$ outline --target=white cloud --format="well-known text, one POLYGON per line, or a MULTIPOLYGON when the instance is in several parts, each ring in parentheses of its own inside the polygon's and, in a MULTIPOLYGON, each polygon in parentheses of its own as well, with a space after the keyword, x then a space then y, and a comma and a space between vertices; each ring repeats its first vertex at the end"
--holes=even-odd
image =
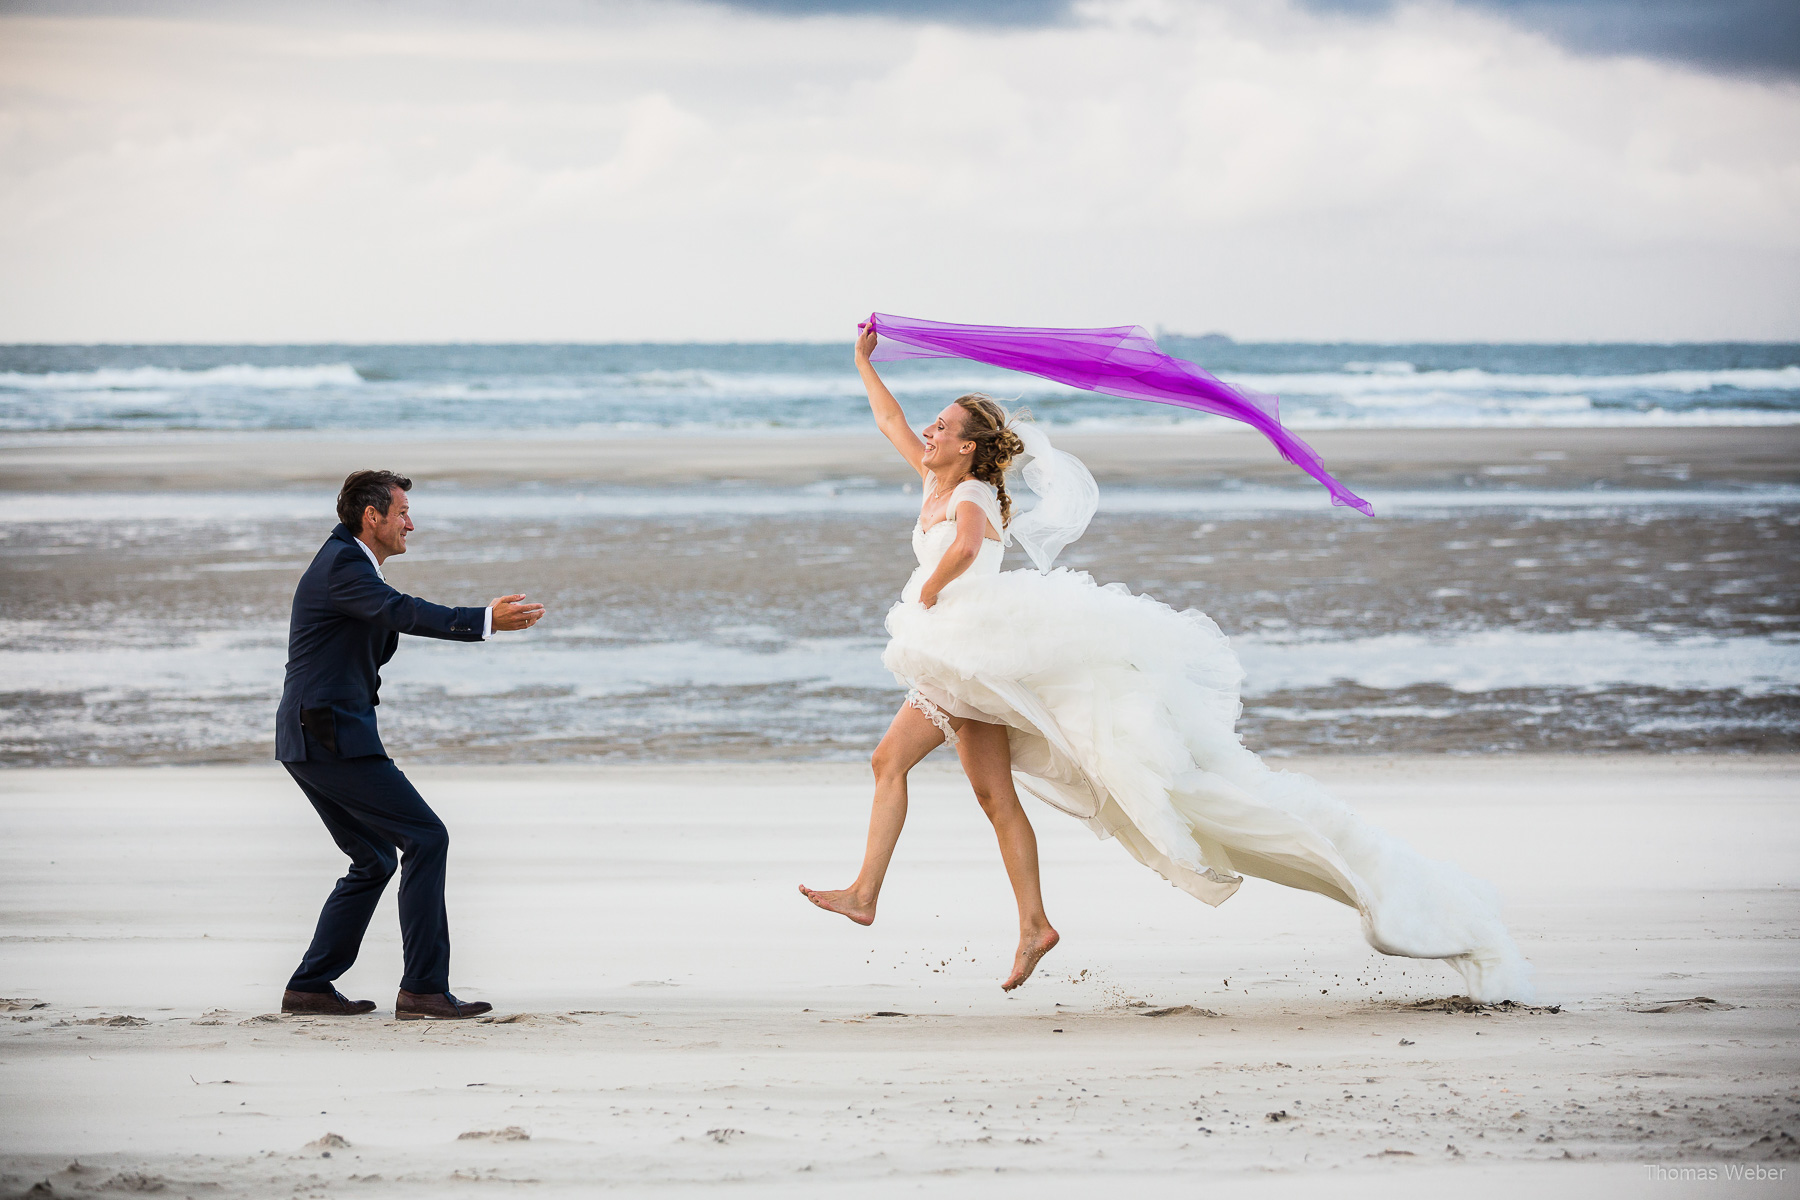
POLYGON ((783 19, 701 7, 641 5, 483 24, 464 17, 263 16, 260 20, 0 17, 0 340, 286 340, 814 338, 840 336, 870 307, 942 318, 1021 323, 1151 323, 1251 337, 1653 339, 1800 337, 1800 86, 1723 78, 1645 60, 1581 58, 1481 14, 1425 4, 1378 23, 1313 16, 1273 4, 1152 2, 1088 5, 1085 22, 1031 29, 984 29, 851 18, 783 19))

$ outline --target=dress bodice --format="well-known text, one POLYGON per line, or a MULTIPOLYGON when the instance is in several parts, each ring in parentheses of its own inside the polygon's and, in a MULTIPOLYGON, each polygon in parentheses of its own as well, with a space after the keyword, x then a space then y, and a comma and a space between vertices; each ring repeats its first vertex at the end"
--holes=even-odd
MULTIPOLYGON (((945 552, 955 540, 957 525, 955 518, 947 518, 926 531, 916 524, 911 538, 919 569, 927 577, 934 570, 945 552)), ((1001 542, 984 536, 975 560, 964 573, 965 576, 993 574, 999 571, 1004 552, 1001 542)))
MULTIPOLYGON (((923 584, 935 570, 940 559, 955 539, 958 526, 955 514, 959 505, 967 500, 980 506, 988 521, 1005 536, 995 489, 981 481, 969 479, 957 485, 946 506, 947 516, 927 529, 917 520, 912 533, 912 544, 919 565, 903 592, 902 600, 917 601, 923 584)), ((958 579, 998 574, 1004 554, 1005 541, 986 537, 986 530, 976 558, 958 579)), ((927 490, 931 484, 927 476, 927 490)))

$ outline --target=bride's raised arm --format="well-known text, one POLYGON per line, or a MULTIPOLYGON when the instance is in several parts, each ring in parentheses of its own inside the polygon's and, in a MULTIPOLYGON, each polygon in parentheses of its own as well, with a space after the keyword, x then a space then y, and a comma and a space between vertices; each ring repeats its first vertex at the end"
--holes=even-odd
POLYGON ((925 472, 921 462, 926 446, 916 432, 912 430, 902 409, 873 367, 869 356, 877 342, 877 333, 871 328, 859 325, 860 332, 855 346, 855 362, 865 387, 876 424, 900 454, 922 477, 925 472))

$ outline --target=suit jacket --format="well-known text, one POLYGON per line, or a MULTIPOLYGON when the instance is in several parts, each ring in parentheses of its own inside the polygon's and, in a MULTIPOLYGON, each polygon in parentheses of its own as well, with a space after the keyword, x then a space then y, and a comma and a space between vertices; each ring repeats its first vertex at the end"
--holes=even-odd
POLYGON ((376 722, 381 667, 393 657, 400 633, 462 641, 481 641, 485 616, 483 607, 447 607, 406 595, 387 584, 353 534, 341 523, 336 526, 300 580, 293 601, 284 691, 276 716, 276 759, 288 762, 307 761, 304 731, 338 757, 385 755, 376 722))

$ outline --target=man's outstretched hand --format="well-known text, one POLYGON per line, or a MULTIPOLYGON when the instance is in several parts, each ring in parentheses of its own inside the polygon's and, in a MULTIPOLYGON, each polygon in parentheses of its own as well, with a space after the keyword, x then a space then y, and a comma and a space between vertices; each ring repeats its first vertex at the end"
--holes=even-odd
POLYGON ((490 605, 492 612, 492 630, 497 631, 515 631, 529 628, 541 618, 545 610, 543 605, 535 603, 525 603, 525 594, 516 594, 497 598, 490 605))

